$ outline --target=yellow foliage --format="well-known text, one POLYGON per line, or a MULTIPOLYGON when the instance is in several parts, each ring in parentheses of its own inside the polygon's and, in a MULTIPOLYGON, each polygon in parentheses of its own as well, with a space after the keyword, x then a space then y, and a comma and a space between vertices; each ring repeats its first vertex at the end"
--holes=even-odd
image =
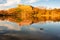
POLYGON ((24 21, 25 23, 24 24, 26 23, 27 24, 31 23, 29 24, 41 21, 50 21, 48 20, 53 21, 60 21, 60 9, 54 9, 48 10, 50 9, 42 9, 35 7, 33 7, 29 5, 19 5, 15 8, 11 8, 7 10, 0 10, 0 17, 2 17, 4 20, 6 17, 6 21, 7 20, 18 23, 22 23, 22 25, 24 21), (3 16, 1 16, 1 15, 2 15, 3 16), (27 22, 25 22, 25 21, 26 21, 27 22), (30 22, 29 23, 29 21, 30 21, 30 22))

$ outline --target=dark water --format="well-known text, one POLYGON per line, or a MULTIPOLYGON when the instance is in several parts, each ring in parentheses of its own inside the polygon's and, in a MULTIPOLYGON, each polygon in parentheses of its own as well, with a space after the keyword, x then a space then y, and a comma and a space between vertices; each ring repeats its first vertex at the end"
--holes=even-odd
MULTIPOLYGON (((4 35, 10 35, 10 36, 14 36, 15 37, 15 36, 23 40, 60 40, 60 22, 52 22, 52 21, 49 21, 49 22, 47 21, 47 22, 40 22, 40 23, 35 23, 31 25, 24 25, 24 26, 19 26, 15 24, 10 23, 10 25, 12 24, 13 26, 12 27, 14 28, 14 31, 13 30, 11 30, 11 28, 10 29, 7 27, 7 30, 9 30, 9 31, 7 31, 7 33, 4 34, 4 35), (16 30, 15 28, 19 29, 19 30, 16 30), (14 26, 17 26, 17 27, 14 27, 14 26), (17 27, 18 27, 18 28, 17 27), (10 30, 11 30, 11 31, 10 30)), ((5 23, 4 21, 2 24, 5 23)), ((9 24, 9 23, 6 23, 6 24, 9 24)), ((3 32, 5 32, 3 31, 3 32)), ((6 26, 6 25, 5 25, 6 26)), ((10 27, 10 26, 9 27, 10 27)), ((4 28, 4 27, 3 28, 4 28)), ((4 30, 5 30, 5 29, 4 30)))

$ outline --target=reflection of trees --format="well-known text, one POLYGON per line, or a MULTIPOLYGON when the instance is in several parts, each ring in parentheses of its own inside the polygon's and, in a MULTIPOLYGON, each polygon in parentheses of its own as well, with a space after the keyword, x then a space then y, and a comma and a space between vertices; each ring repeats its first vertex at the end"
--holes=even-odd
MULTIPOLYGON (((15 11, 13 10, 13 12, 10 11, 11 13, 8 12, 3 10, 0 11, 0 18, 2 20, 8 19, 11 18, 11 21, 12 19, 16 20, 18 22, 21 21, 20 14, 21 11, 19 9, 15 9, 15 11), (19 17, 18 17, 19 16, 19 17)), ((10 9, 11 10, 11 9, 10 9)))
POLYGON ((49 16, 49 20, 52 20, 51 16, 49 16))
POLYGON ((5 19, 10 21, 17 22, 21 22, 23 20, 24 21, 29 20, 27 21, 32 21, 32 23, 38 22, 41 21, 60 21, 60 9, 50 9, 52 10, 46 9, 40 9, 35 7, 29 6, 19 5, 21 6, 15 7, 17 8, 12 8, 8 10, 0 10, 0 19, 3 20, 5 19))
POLYGON ((0 13, 0 19, 3 20, 7 18, 7 11, 1 10, 0 13))

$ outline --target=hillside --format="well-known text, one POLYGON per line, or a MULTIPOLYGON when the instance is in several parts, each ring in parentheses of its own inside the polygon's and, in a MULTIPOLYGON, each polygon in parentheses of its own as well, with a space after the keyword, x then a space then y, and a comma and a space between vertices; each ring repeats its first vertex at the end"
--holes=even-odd
POLYGON ((47 9, 45 8, 41 9, 43 8, 33 7, 29 5, 19 5, 15 8, 11 8, 7 10, 0 10, 0 20, 7 20, 13 22, 15 22, 20 25, 29 25, 33 23, 36 23, 42 21, 60 21, 60 9, 55 9, 57 8, 53 9, 47 9))

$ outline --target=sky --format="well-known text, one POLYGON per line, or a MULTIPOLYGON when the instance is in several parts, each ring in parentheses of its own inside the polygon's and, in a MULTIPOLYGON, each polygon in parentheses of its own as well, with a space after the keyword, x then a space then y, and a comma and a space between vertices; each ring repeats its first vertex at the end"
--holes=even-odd
POLYGON ((0 10, 11 8, 16 7, 18 3, 19 4, 22 4, 35 6, 41 7, 54 8, 60 8, 60 0, 0 0, 0 10))

